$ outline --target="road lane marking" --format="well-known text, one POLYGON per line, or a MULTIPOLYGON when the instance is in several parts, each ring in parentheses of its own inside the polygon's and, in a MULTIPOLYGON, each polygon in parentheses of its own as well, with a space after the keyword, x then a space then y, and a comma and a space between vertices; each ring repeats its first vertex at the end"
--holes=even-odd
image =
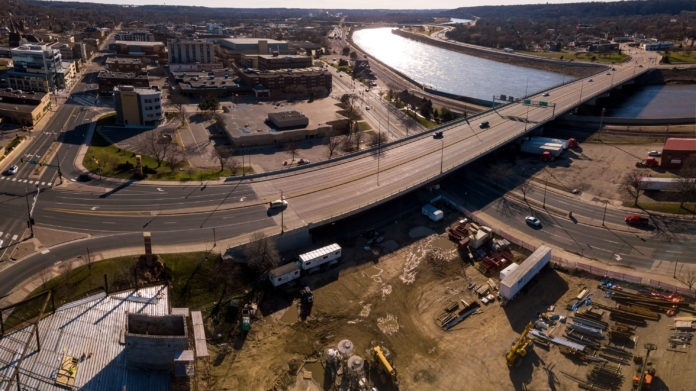
POLYGON ((13 241, 17 241, 18 237, 18 235, 16 234, 12 236, 11 240, 13 241))

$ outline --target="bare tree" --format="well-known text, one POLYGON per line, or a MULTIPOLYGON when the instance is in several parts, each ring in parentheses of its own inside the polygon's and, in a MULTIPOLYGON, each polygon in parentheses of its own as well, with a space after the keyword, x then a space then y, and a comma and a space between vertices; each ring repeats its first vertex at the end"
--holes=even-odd
POLYGON ((211 157, 217 159, 220 166, 220 172, 224 171, 225 167, 228 163, 228 161, 234 153, 234 151, 224 147, 214 148, 211 152, 211 157))
POLYGON ((262 274, 278 266, 280 261, 280 257, 274 243, 261 232, 257 232, 252 235, 250 242, 244 247, 244 253, 248 261, 248 264, 250 268, 259 274, 262 274))
POLYGON ((336 149, 340 144, 341 142, 341 138, 339 137, 332 137, 328 136, 326 141, 328 152, 328 159, 331 159, 336 149))
POLYGON ((685 160, 680 171, 681 177, 678 183, 678 188, 680 199, 680 207, 683 207, 684 203, 691 201, 691 202, 696 201, 696 156, 691 156, 685 160))
POLYGON ((369 142, 371 147, 372 146, 382 145, 384 144, 388 141, 388 137, 386 133, 387 132, 380 131, 376 133, 372 133, 369 142))
POLYGON ((296 143, 291 143, 286 146, 286 150, 289 154, 291 158, 291 164, 294 163, 295 158, 297 154, 299 147, 296 143))
POLYGON ((172 142, 172 137, 168 135, 165 131, 151 131, 142 134, 140 139, 141 149, 148 155, 155 159, 157 164, 156 168, 159 168, 168 155, 171 149, 176 146, 172 142))
POLYGON ((626 192, 633 198, 634 202, 634 206, 637 206, 641 188, 640 179, 645 175, 640 171, 634 170, 626 174, 623 181, 623 187, 626 192))
POLYGON ((227 166, 230 170, 232 174, 232 175, 236 175, 237 171, 240 167, 240 162, 236 159, 235 159, 231 157, 226 160, 226 164, 227 166))
POLYGON ((519 186, 520 191, 522 192, 524 201, 527 201, 526 196, 528 192, 532 189, 532 185, 530 181, 528 180, 524 180, 519 186))
POLYGON ((169 168, 173 173, 177 168, 181 166, 185 159, 184 154, 182 149, 174 147, 170 149, 165 157, 166 163, 169 168))

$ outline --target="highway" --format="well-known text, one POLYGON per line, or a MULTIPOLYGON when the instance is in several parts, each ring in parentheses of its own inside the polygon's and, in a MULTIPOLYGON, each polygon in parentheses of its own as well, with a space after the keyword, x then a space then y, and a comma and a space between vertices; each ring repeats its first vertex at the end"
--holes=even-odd
MULTIPOLYGON (((512 103, 464 120, 460 120, 441 127, 443 139, 433 139, 431 132, 424 132, 347 157, 287 171, 231 179, 224 185, 170 185, 94 180, 86 184, 72 181, 79 173, 72 167, 96 109, 86 110, 73 104, 62 105, 50 120, 44 133, 38 136, 25 152, 26 159, 42 158, 47 153, 52 166, 36 172, 34 166, 24 163, 14 181, 5 179, 1 182, 2 232, 20 237, 26 222, 27 202, 35 195, 30 186, 42 187, 34 214, 37 225, 89 234, 88 243, 71 243, 34 256, 1 272, 0 277, 6 282, 36 272, 56 261, 83 253, 82 247, 88 245, 95 251, 140 246, 144 230, 153 232, 153 242, 159 245, 215 243, 215 238, 231 238, 259 230, 274 228, 285 231, 321 225, 367 209, 434 181, 472 162, 491 151, 518 138, 530 130, 574 109, 578 105, 648 70, 634 62, 567 84, 529 98, 532 104, 512 103), (283 214, 269 214, 266 202, 279 198, 282 193, 290 203, 283 214), (58 165, 64 173, 65 183, 51 189, 51 184, 57 180, 58 165), (483 129, 478 124, 487 120, 491 127, 483 129)), ((589 233, 581 239, 572 235, 565 239, 565 245, 577 244, 597 233, 589 233)), ((386 112, 378 108, 375 117, 384 119, 386 112)), ((11 284, 0 289, 0 294, 12 288, 11 284)))

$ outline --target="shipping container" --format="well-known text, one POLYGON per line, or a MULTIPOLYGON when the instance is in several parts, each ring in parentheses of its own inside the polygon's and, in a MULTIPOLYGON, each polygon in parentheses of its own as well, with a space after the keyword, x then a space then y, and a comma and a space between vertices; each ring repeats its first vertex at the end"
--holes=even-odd
POLYGON ((523 287, 547 265, 551 258, 551 249, 546 246, 540 246, 526 259, 521 263, 517 269, 510 273, 501 281, 499 289, 501 297, 505 300, 510 300, 516 296, 523 287))
POLYGON ((334 243, 329 245, 300 255, 299 258, 299 265, 301 269, 307 271, 328 263, 337 263, 342 254, 342 249, 338 244, 334 243))
POLYGON ((294 262, 277 267, 273 269, 269 272, 269 279, 271 283, 274 287, 277 287, 299 278, 300 276, 300 269, 298 265, 294 262))

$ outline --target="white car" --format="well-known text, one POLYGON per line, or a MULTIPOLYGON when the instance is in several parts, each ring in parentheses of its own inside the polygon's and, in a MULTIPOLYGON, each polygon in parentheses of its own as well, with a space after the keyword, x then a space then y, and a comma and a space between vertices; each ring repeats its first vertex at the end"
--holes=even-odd
POLYGON ((17 173, 18 171, 18 166, 16 165, 12 165, 12 166, 8 168, 7 173, 9 175, 13 175, 17 173))
POLYGON ((541 221, 537 218, 533 216, 526 216, 525 218, 525 222, 529 225, 535 228, 541 228, 541 221))
POLYGON ((655 157, 659 157, 661 156, 661 152, 654 150, 648 152, 648 156, 655 157))

